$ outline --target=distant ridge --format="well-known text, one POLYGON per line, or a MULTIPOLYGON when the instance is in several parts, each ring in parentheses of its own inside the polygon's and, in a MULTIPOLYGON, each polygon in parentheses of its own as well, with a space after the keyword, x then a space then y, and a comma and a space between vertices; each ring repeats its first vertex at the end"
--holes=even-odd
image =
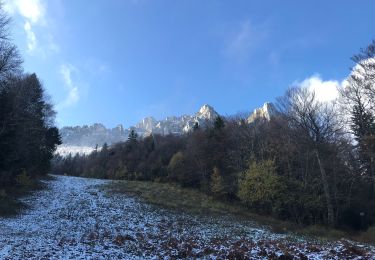
POLYGON ((146 117, 135 125, 126 129, 121 125, 111 129, 107 129, 104 125, 97 123, 90 126, 84 126, 64 127, 60 129, 63 144, 58 147, 57 152, 62 155, 75 154, 87 154, 92 152, 96 146, 101 147, 105 142, 109 145, 119 142, 126 141, 131 130, 135 130, 138 135, 142 137, 148 136, 154 134, 169 135, 167 134, 181 135, 190 131, 196 123, 201 126, 213 121, 219 115, 212 106, 205 104, 193 115, 171 116, 168 117, 163 120, 157 120, 152 117, 146 117))
MULTIPOLYGON (((84 126, 64 127, 59 130, 62 138, 62 145, 59 146, 56 153, 63 155, 74 154, 87 154, 92 152, 96 147, 100 148, 105 142, 109 145, 127 140, 130 131, 133 130, 141 137, 145 137, 152 134, 169 135, 167 134, 181 135, 190 132, 196 123, 203 127, 207 124, 214 121, 219 115, 212 106, 205 104, 193 115, 169 116, 162 120, 157 120, 152 117, 147 117, 143 119, 135 125, 125 129, 121 124, 113 128, 107 128, 103 125, 99 123, 94 124, 90 126, 84 126)), ((276 109, 272 103, 266 102, 262 107, 254 110, 247 120, 248 123, 251 123, 258 119, 269 120, 276 113, 276 109)))

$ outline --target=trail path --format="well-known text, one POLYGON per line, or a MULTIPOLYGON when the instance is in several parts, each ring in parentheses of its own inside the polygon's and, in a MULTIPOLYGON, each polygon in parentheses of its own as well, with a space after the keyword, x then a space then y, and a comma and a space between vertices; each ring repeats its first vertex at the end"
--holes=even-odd
POLYGON ((23 200, 32 207, 15 218, 0 218, 0 259, 129 259, 162 258, 170 259, 181 258, 236 258, 267 259, 271 258, 296 259, 344 258, 361 259, 375 259, 375 247, 357 244, 345 240, 323 244, 289 235, 276 234, 249 221, 234 220, 232 216, 204 216, 190 215, 162 209, 148 205, 137 199, 123 194, 108 194, 100 187, 109 181, 72 177, 56 176, 56 180, 47 182, 48 189, 35 193, 23 200))

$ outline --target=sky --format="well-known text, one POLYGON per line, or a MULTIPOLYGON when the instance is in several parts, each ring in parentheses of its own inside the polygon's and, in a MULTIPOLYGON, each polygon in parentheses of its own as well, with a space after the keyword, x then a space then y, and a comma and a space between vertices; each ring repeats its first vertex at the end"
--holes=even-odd
POLYGON ((273 102, 279 96, 283 95, 288 87, 299 85, 314 89, 321 100, 330 100, 338 94, 336 90, 349 74, 353 64, 350 58, 374 39, 375 1, 363 0, 359 3, 351 0, 326 1, 274 0, 255 1, 239 0, 98 0, 94 1, 78 0, 3 0, 3 8, 12 18, 11 29, 14 41, 23 56, 25 72, 37 74, 57 111, 56 122, 58 126, 84 125, 99 122, 111 128, 121 123, 127 128, 148 115, 160 120, 171 115, 193 114, 204 104, 211 104, 221 115, 230 115, 240 112, 251 111, 267 101, 273 102))

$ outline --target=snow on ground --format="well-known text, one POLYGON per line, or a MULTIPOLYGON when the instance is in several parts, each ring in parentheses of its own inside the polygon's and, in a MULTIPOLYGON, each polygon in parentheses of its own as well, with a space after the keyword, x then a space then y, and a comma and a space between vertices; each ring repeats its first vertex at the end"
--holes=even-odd
POLYGON ((56 180, 48 181, 49 189, 37 192, 23 200, 32 207, 16 218, 0 218, 0 259, 130 259, 161 258, 168 259, 183 258, 278 259, 294 259, 318 259, 322 258, 339 259, 347 258, 358 259, 375 259, 375 247, 357 244, 344 240, 325 244, 309 241, 289 235, 275 234, 248 221, 235 220, 232 216, 212 216, 190 215, 174 211, 165 210, 148 205, 137 199, 123 194, 107 194, 99 187, 109 181, 72 177, 56 176, 56 180))

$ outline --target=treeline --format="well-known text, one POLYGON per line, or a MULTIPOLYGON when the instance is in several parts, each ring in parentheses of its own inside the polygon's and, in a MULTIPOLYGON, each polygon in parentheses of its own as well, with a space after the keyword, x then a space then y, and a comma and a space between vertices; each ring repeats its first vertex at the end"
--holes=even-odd
POLYGON ((54 159, 54 173, 89 177, 178 183, 183 186, 197 188, 222 200, 237 201, 254 211, 301 224, 324 224, 358 229, 365 228, 375 222, 375 145, 374 98, 375 64, 372 59, 375 55, 375 41, 354 58, 356 65, 346 87, 341 90, 339 102, 321 103, 316 97, 314 92, 304 88, 291 88, 277 102, 278 113, 272 117, 270 121, 260 119, 249 125, 244 118, 237 117, 227 118, 218 117, 213 124, 204 128, 196 127, 188 134, 181 136, 169 136, 152 135, 141 139, 132 131, 127 142, 117 144, 110 147, 106 145, 100 150, 86 156, 69 156, 65 158, 58 156, 54 159))
POLYGON ((54 119, 55 113, 51 104, 45 94, 42 86, 39 80, 35 74, 24 74, 22 68, 22 60, 16 47, 11 41, 9 33, 9 26, 10 20, 0 8, 0 200, 5 199, 7 189, 14 187, 31 184, 37 177, 48 173, 50 169, 50 162, 53 157, 53 153, 56 147, 60 142, 58 130, 54 125, 54 119))

